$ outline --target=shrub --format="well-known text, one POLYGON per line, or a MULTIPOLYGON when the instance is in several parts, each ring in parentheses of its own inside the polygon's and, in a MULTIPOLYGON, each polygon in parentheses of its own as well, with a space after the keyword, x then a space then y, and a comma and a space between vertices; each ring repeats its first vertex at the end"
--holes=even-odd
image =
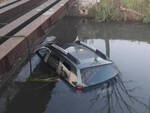
POLYGON ((101 2, 97 4, 92 8, 89 10, 89 14, 95 17, 97 21, 98 20, 100 21, 117 20, 122 20, 126 21, 132 18, 129 17, 134 17, 131 19, 138 21, 136 20, 140 21, 142 20, 144 22, 150 22, 150 0, 101 0, 101 2), (120 6, 125 8, 130 10, 128 11, 130 12, 125 11, 121 11, 120 6), (135 13, 136 12, 138 13, 135 13))

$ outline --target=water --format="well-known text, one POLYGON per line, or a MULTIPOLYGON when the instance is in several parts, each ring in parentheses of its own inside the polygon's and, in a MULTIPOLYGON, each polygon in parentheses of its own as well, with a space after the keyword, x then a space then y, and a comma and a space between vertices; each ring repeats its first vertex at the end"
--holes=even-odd
MULTIPOLYGON (((68 84, 61 80, 56 82, 44 83, 29 82, 21 83, 15 83, 15 87, 9 88, 9 92, 0 100, 0 106, 4 106, 2 112, 7 113, 150 113, 150 88, 149 84, 150 78, 150 39, 149 33, 150 29, 150 25, 145 25, 138 23, 117 23, 113 22, 103 23, 98 23, 92 20, 83 19, 66 17, 56 23, 56 25, 49 31, 49 36, 53 35, 56 36, 58 41, 63 43, 70 42, 74 41, 77 37, 89 45, 93 46, 99 49, 104 53, 108 55, 115 63, 118 67, 121 73, 116 79, 109 81, 109 86, 107 83, 102 87, 100 86, 92 88, 84 92, 75 92, 68 84)), ((33 77, 45 77, 55 75, 55 73, 48 69, 44 64, 40 63, 35 69, 33 73, 33 77)))

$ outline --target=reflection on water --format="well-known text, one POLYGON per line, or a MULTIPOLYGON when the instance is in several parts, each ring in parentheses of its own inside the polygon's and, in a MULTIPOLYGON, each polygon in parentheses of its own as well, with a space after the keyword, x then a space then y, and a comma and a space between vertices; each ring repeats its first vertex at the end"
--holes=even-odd
MULTIPOLYGON (((150 71, 149 69, 150 65, 150 40, 149 33, 150 29, 149 25, 145 25, 137 23, 97 23, 92 20, 83 19, 75 18, 65 17, 57 23, 54 27, 49 33, 49 35, 53 35, 57 37, 57 41, 64 43, 69 42, 73 42, 77 37, 89 45, 99 49, 113 60, 118 67, 121 73, 122 74, 102 85, 96 86, 91 88, 84 92, 76 92, 71 89, 68 84, 61 80, 60 81, 47 84, 48 83, 29 83, 17 84, 17 92, 9 100, 7 104, 5 104, 6 108, 5 113, 63 113, 150 113, 150 89, 149 85, 150 77, 149 75, 150 71)), ((50 69, 45 67, 41 62, 35 70, 32 77, 46 77, 54 74, 50 69)))
POLYGON ((44 85, 46 84, 41 84, 37 83, 39 84, 32 83, 28 84, 26 83, 24 87, 20 87, 22 88, 9 103, 7 104, 5 113, 43 113, 46 108, 46 106, 51 97, 51 91, 54 87, 55 86, 53 82, 53 84, 49 84, 51 83, 44 85))
MULTIPOLYGON (((42 80, 44 80, 43 78, 49 78, 47 77, 55 78, 51 75, 55 74, 41 62, 35 69, 31 76, 30 77, 30 81, 22 82, 22 79, 19 83, 18 78, 16 83, 15 81, 12 87, 11 85, 11 91, 13 88, 13 91, 11 92, 6 93, 7 95, 1 97, 1 99, 6 100, 6 101, 2 103, 4 104, 5 108, 3 111, 5 113, 43 113, 46 108, 46 106, 51 97, 51 93, 53 89, 55 86, 56 80, 52 81, 45 81, 47 82, 40 81, 36 81, 39 80, 42 78, 42 80), (35 81, 34 79, 36 78, 36 80, 35 81), (39 77, 40 79, 38 79, 39 77), (34 81, 32 81, 33 79, 34 81)), ((26 69, 24 67, 22 71, 26 71, 26 69)), ((9 88, 10 90, 10 87, 9 88)))
MULTIPOLYGON (((97 111, 107 113, 114 113, 118 112, 123 113, 133 113, 142 112, 145 108, 148 112, 149 109, 149 106, 143 102, 141 97, 137 97, 131 93, 139 87, 134 87, 129 89, 127 88, 125 82, 119 77, 121 76, 117 76, 117 77, 113 79, 107 83, 107 87, 95 95, 90 101, 92 106, 98 102, 96 101, 99 101, 104 104, 98 108, 97 111), (136 104, 135 103, 144 108, 142 109, 141 111, 137 111, 137 108, 132 104, 136 104), (105 89, 105 93, 104 91, 105 89)), ((130 82, 132 82, 131 80, 130 82)), ((129 82, 128 83, 129 85, 129 82)))

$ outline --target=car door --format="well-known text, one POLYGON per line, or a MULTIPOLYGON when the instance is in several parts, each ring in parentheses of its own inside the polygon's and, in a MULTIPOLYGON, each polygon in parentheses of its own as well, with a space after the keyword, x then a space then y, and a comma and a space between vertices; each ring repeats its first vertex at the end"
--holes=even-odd
POLYGON ((56 71, 58 67, 59 63, 59 59, 60 61, 59 56, 53 51, 49 49, 51 48, 46 47, 43 47, 39 48, 36 52, 37 54, 42 60, 43 61, 47 64, 54 70, 56 71))
POLYGON ((35 51, 35 52, 41 59, 43 61, 46 63, 47 63, 47 60, 50 54, 51 54, 51 50, 48 48, 43 46, 43 47, 40 48, 35 51))
POLYGON ((47 61, 48 65, 49 65, 57 72, 59 65, 60 59, 58 55, 54 52, 52 51, 48 58, 47 57, 47 61))
POLYGON ((77 75, 75 74, 75 70, 73 66, 68 62, 67 61, 63 61, 61 64, 61 74, 68 82, 74 86, 77 84, 77 75))

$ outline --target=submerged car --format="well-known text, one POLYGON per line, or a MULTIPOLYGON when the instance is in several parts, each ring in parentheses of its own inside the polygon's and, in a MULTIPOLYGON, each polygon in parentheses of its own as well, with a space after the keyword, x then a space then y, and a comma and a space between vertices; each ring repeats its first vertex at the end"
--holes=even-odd
POLYGON ((84 43, 80 41, 74 41, 76 42, 65 44, 60 44, 62 45, 52 42, 44 43, 41 47, 36 50, 37 55, 47 64, 52 68, 55 69, 56 73, 63 78, 70 84, 74 87, 78 89, 78 90, 82 90, 84 88, 102 83, 115 77, 119 72, 117 68, 113 62, 105 55, 100 51, 99 50, 92 47, 90 47, 84 43))

